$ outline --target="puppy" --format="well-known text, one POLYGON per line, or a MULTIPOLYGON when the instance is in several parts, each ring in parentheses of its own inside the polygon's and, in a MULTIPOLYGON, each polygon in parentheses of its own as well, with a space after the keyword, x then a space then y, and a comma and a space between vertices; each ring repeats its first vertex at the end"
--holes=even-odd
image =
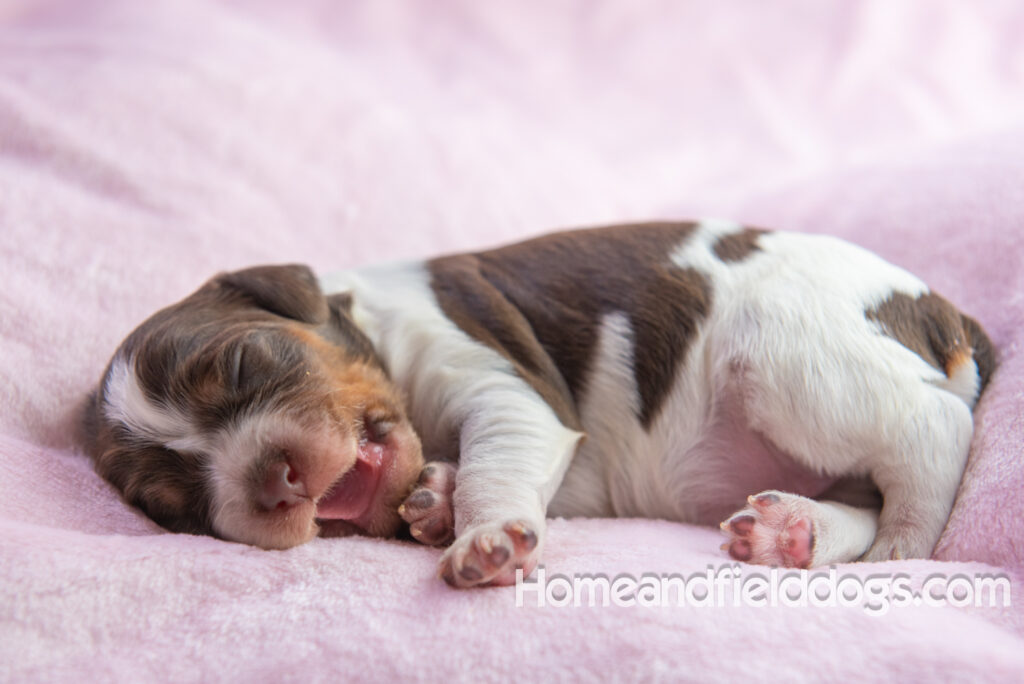
POLYGON ((489 251, 329 274, 318 281, 303 265, 258 267, 217 276, 186 299, 155 314, 128 337, 116 352, 87 408, 88 449, 100 474, 165 528, 281 550, 323 535, 395 535, 404 524, 424 544, 451 544, 440 559, 440 575, 455 587, 510 583, 518 567, 531 572, 543 547, 546 516, 640 516, 723 526, 728 553, 737 560, 794 567, 929 556, 951 509, 972 438, 972 409, 995 367, 994 350, 983 330, 914 276, 836 238, 756 230, 722 222, 641 224, 558 233, 489 251))

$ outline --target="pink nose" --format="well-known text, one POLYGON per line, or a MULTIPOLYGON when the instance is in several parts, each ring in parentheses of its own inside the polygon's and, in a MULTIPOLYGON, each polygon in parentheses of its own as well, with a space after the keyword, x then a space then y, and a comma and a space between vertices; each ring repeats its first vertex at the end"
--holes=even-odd
POLYGON ((260 506, 267 510, 274 510, 288 508, 308 499, 305 485, 298 473, 285 461, 273 463, 268 469, 258 499, 260 506))

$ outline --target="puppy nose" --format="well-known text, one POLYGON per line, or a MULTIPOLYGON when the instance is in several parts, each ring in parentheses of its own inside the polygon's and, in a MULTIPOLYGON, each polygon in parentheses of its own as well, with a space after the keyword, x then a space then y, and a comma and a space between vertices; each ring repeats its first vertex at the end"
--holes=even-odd
POLYGON ((308 499, 305 484, 293 467, 286 461, 274 462, 268 469, 258 499, 260 506, 267 510, 273 510, 290 507, 308 499))

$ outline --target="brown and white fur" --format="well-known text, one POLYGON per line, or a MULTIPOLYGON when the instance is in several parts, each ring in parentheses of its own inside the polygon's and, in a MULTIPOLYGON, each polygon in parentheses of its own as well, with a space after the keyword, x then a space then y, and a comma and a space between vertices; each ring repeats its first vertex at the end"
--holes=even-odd
POLYGON ((269 548, 286 548, 325 534, 393 535, 405 522, 423 543, 452 543, 441 557, 440 574, 454 586, 509 583, 516 568, 533 569, 543 546, 546 516, 641 516, 707 524, 722 522, 730 555, 739 560, 796 567, 930 555, 951 509, 974 431, 971 412, 994 367, 994 352, 983 330, 915 277, 860 248, 834 238, 750 229, 712 220, 698 224, 644 224, 558 233, 500 249, 329 274, 317 282, 305 266, 263 267, 222 275, 141 325, 119 348, 88 408, 89 449, 101 473, 153 518, 171 530, 204 533, 269 548))

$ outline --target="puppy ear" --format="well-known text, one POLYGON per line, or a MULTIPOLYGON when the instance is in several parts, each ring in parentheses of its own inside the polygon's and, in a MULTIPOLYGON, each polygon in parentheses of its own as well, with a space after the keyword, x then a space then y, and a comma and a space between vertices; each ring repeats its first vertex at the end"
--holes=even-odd
POLYGON ((333 310, 338 310, 349 315, 352 313, 353 299, 352 293, 346 291, 332 294, 327 297, 329 307, 333 310))
POLYGON ((383 369, 383 365, 372 343, 363 331, 358 327, 353 318, 353 297, 351 292, 339 292, 327 296, 328 305, 330 309, 330 315, 326 325, 320 329, 323 336, 333 343, 343 348, 354 357, 373 362, 383 369))
POLYGON ((259 307, 281 316, 312 324, 321 324, 327 321, 329 316, 328 304, 313 273, 307 266, 296 264, 287 265, 254 267, 218 276, 214 282, 227 289, 239 292, 259 307))

